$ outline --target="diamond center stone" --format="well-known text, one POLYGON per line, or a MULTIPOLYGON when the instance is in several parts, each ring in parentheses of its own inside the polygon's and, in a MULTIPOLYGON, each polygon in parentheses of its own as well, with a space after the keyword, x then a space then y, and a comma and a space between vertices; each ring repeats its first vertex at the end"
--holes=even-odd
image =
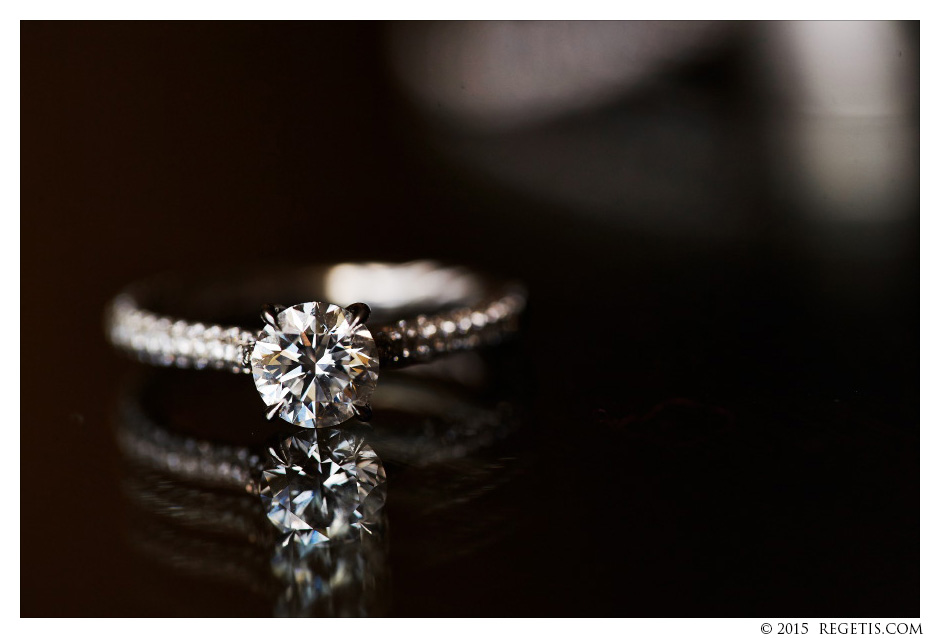
POLYGON ((368 404, 378 377, 379 362, 375 343, 368 328, 356 320, 354 314, 336 305, 319 302, 310 302, 286 308, 277 315, 275 325, 266 325, 257 340, 250 356, 250 365, 255 384, 264 402, 287 422, 306 428, 337 426, 355 415, 354 406, 368 404))

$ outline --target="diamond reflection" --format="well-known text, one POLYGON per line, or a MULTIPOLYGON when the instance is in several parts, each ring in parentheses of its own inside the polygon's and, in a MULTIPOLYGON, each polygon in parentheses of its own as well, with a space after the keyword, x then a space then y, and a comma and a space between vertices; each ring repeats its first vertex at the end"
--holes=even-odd
MULTIPOLYGON (((518 419, 508 402, 480 405, 457 377, 425 377, 391 371, 372 399, 378 415, 372 426, 361 424, 330 429, 309 429, 262 444, 250 431, 265 423, 246 415, 242 422, 218 423, 200 418, 203 403, 213 404, 214 390, 155 370, 123 395, 116 416, 116 434, 124 467, 122 483, 129 506, 130 536, 136 549, 161 563, 196 577, 239 586, 266 603, 259 609, 243 611, 251 616, 272 611, 280 616, 378 616, 388 611, 389 583, 386 506, 386 459, 395 471, 396 505, 405 519, 418 520, 426 534, 416 547, 434 545, 441 524, 452 530, 467 528, 477 547, 489 542, 500 527, 492 522, 506 513, 467 513, 467 506, 520 474, 501 442, 517 429, 518 419), (242 445, 220 442, 237 436, 242 445), (180 432, 200 432, 198 437, 180 432)), ((440 547, 434 554, 443 557, 460 548, 440 547)), ((406 559, 418 565, 427 558, 419 556, 406 559)), ((399 548, 408 556, 407 543, 399 548)))
POLYGON ((379 516, 385 503, 386 475, 381 461, 362 436, 347 429, 334 429, 321 432, 309 431, 282 438, 277 445, 270 447, 259 481, 261 500, 268 518, 280 532, 290 535, 294 543, 304 547, 310 547, 326 542, 341 542, 359 538, 361 533, 374 533, 379 523, 379 516))
POLYGON ((263 455, 244 447, 210 443, 171 432, 146 417, 140 407, 128 401, 119 422, 118 441, 127 465, 123 489, 138 512, 131 539, 140 550, 164 563, 199 576, 238 583, 273 601, 276 616, 363 616, 381 613, 386 579, 385 512, 385 473, 381 461, 358 430, 309 431, 280 439, 263 455))

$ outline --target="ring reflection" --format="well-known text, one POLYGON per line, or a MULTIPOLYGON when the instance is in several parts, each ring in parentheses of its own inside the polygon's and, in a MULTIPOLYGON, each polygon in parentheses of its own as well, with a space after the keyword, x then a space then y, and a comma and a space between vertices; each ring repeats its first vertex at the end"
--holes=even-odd
MULTIPOLYGON (((386 461, 409 484, 407 473, 413 468, 445 473, 514 432, 518 421, 509 404, 483 405, 472 400, 453 383, 402 372, 389 375, 373 401, 384 408, 382 422, 275 436, 264 444, 221 442, 178 427, 172 416, 150 408, 147 396, 154 393, 154 373, 123 395, 116 412, 115 431, 123 462, 122 483, 130 511, 130 537, 134 547, 154 560, 199 578, 238 585, 269 601, 276 616, 352 616, 381 615, 389 610, 386 461)), ((443 500, 425 490, 409 490, 396 501, 406 510, 419 503, 437 509, 459 506, 515 475, 496 464, 488 464, 486 472, 464 473, 456 481, 463 491, 443 500)), ((164 378, 156 397, 169 391, 164 378)))

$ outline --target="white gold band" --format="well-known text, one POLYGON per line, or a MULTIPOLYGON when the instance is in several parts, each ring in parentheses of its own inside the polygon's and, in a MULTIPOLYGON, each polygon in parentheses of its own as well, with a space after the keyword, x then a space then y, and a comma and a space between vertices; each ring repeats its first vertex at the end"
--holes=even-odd
MULTIPOLYGON (((319 294, 342 305, 363 301, 373 307, 375 318, 384 317, 371 326, 382 366, 398 366, 427 361, 437 356, 497 342, 517 329, 517 320, 525 305, 525 293, 518 284, 494 286, 464 269, 441 266, 433 262, 420 261, 401 264, 341 264, 324 269, 309 269, 296 278, 304 282, 313 294, 319 294)), ((193 321, 145 308, 139 288, 116 296, 109 309, 107 331, 112 344, 145 362, 158 365, 200 369, 209 368, 241 373, 250 372, 246 359, 258 335, 258 331, 231 325, 193 321)), ((244 310, 256 312, 261 304, 244 310)))

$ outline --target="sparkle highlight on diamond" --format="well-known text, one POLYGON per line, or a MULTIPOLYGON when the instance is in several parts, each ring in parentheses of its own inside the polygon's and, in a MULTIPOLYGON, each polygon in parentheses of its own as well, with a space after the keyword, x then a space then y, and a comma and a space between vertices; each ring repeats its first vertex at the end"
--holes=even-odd
POLYGON ((310 302, 289 307, 278 313, 274 325, 266 325, 254 345, 249 362, 256 387, 266 405, 285 421, 304 428, 321 428, 335 426, 355 416, 357 406, 367 404, 375 387, 379 369, 378 353, 370 330, 347 310, 336 305, 320 302, 310 302))

